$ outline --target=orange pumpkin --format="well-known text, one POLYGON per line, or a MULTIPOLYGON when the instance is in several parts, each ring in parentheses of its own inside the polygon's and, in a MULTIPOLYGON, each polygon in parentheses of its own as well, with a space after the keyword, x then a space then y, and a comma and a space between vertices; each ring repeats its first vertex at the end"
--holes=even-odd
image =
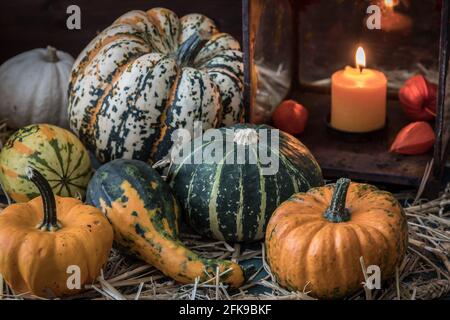
POLYGON ((99 210, 94 207, 85 205, 77 199, 69 198, 55 197, 50 186, 43 176, 34 169, 29 169, 29 177, 37 186, 42 196, 27 203, 15 204, 8 207, 0 214, 0 273, 13 290, 17 293, 27 293, 46 298, 59 297, 76 294, 87 284, 93 282, 98 276, 102 267, 107 261, 113 240, 113 231, 108 221, 99 210), (71 281, 70 276, 75 274, 79 270, 79 282, 81 286, 77 289, 77 281, 71 281), (75 284, 74 288, 67 284, 75 284))
POLYGON ((277 209, 269 223, 266 234, 266 243, 267 259, 273 273, 281 285, 291 290, 302 291, 306 288, 315 297, 328 299, 345 297, 361 288, 364 277, 359 258, 364 257, 366 266, 380 266, 382 279, 390 277, 405 257, 408 239, 407 221, 404 211, 392 194, 382 191, 371 185, 352 183, 347 179, 340 179, 337 184, 313 189, 306 193, 300 193, 295 195, 277 209))

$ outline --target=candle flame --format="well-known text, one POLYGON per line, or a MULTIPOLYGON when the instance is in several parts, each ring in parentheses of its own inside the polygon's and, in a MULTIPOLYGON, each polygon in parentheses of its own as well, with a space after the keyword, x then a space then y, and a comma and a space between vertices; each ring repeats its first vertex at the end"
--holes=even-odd
POLYGON ((362 47, 358 47, 356 54, 356 64, 357 68, 365 68, 366 66, 366 58, 364 50, 362 47))
POLYGON ((398 0, 384 0, 384 3, 387 8, 392 8, 398 5, 398 0))

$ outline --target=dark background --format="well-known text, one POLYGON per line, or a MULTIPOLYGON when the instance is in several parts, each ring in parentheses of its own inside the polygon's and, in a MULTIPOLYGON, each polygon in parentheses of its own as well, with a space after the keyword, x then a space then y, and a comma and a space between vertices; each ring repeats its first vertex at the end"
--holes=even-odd
POLYGON ((242 0, 198 0, 194 1, 184 0, 74 0, 1 0, 0 5, 0 39, 2 43, 0 53, 0 63, 22 52, 36 48, 45 48, 48 44, 58 49, 70 53, 75 59, 83 48, 95 37, 96 33, 101 31, 123 14, 131 10, 146 10, 156 7, 163 7, 171 9, 180 16, 190 13, 199 13, 204 14, 213 19, 221 31, 230 33, 242 43, 242 0), (81 30, 67 30, 66 21, 69 16, 66 12, 69 5, 78 5, 81 10, 81 30))

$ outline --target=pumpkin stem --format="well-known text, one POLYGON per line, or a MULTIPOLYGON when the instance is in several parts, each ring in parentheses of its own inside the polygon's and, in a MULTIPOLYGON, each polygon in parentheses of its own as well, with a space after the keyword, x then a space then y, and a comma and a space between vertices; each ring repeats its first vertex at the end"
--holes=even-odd
POLYGON ((236 131, 234 138, 234 142, 239 145, 246 145, 244 146, 257 144, 259 140, 259 136, 257 131, 254 129, 241 129, 236 131))
POLYGON ((51 63, 55 63, 61 60, 59 58, 57 55, 57 51, 54 47, 50 46, 47 46, 48 58, 51 63))
POLYGON ((347 193, 352 180, 343 178, 338 180, 336 184, 334 193, 331 202, 330 207, 325 211, 324 217, 328 220, 334 223, 339 223, 346 222, 350 221, 350 212, 346 207, 346 203, 347 193))
POLYGON ((176 54, 176 60, 180 66, 192 66, 193 63, 196 57, 203 47, 204 47, 208 40, 206 36, 203 32, 196 32, 185 41, 179 48, 176 54))
POLYGON ((44 213, 44 217, 42 222, 36 227, 42 231, 53 232, 58 231, 61 227, 57 219, 56 202, 51 186, 41 173, 35 169, 31 167, 27 169, 27 175, 28 179, 34 183, 39 190, 43 201, 44 213))

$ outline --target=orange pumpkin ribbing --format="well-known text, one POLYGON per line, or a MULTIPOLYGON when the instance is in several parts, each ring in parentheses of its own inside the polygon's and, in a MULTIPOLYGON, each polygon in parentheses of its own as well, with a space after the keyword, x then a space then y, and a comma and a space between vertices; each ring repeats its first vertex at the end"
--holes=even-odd
POLYGON ((312 295, 321 298, 337 298, 344 297, 362 288, 364 278, 359 258, 364 257, 366 266, 375 265, 380 267, 383 279, 390 277, 403 259, 406 252, 408 237, 406 217, 401 206, 391 194, 381 191, 370 185, 353 183, 349 187, 345 203, 348 215, 342 222, 329 221, 325 215, 332 202, 335 185, 330 185, 295 195, 276 210, 268 226, 266 236, 266 245, 268 261, 272 271, 281 285, 292 290, 311 291, 312 295))

